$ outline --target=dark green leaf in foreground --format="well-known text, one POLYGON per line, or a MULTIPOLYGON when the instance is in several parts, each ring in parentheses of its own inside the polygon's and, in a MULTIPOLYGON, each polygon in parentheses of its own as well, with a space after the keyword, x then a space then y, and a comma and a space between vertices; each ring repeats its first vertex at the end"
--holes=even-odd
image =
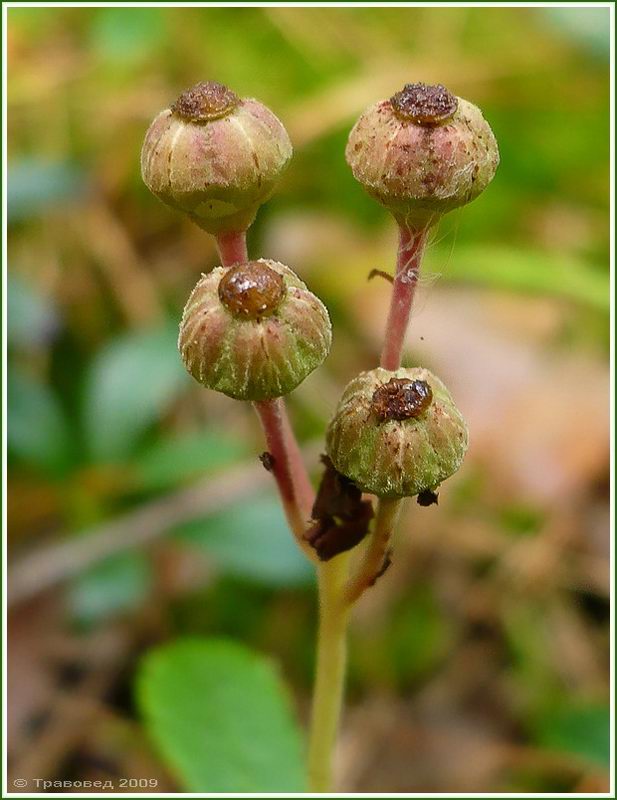
POLYGON ((165 646, 150 653, 142 663, 137 682, 137 700, 151 738, 185 790, 195 792, 302 792, 304 787, 301 738, 292 715, 288 697, 276 671, 267 659, 238 644, 222 640, 186 639, 165 646))

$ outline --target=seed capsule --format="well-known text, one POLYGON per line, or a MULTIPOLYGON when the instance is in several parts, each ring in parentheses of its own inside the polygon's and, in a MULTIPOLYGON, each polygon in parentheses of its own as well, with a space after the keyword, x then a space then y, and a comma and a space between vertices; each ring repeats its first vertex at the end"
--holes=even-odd
POLYGON ((213 234, 244 230, 251 224, 260 205, 268 200, 291 158, 292 148, 288 135, 279 119, 264 105, 253 99, 241 99, 227 87, 215 82, 202 82, 183 92, 177 100, 154 119, 146 135, 141 154, 142 177, 149 189, 164 203, 186 214, 203 229, 213 234))
POLYGON ((454 96, 443 85, 431 86, 420 84, 408 84, 391 98, 374 104, 363 113, 351 131, 346 150, 346 157, 354 175, 368 193, 389 209, 397 219, 414 228, 435 223, 440 216, 475 199, 492 180, 499 162, 498 148, 493 133, 477 107, 465 100, 454 96))
POLYGON ((363 491, 387 498, 410 496, 431 491, 459 468, 468 445, 467 427, 450 394, 442 382, 424 368, 400 369, 394 372, 379 368, 361 374, 346 387, 327 433, 327 453, 336 469, 351 480, 363 491))
POLYGON ((237 399, 256 401, 287 395, 326 359, 331 345, 331 326, 327 311, 322 303, 288 267, 275 261, 261 259, 225 268, 218 267, 200 279, 187 302, 181 323, 178 345, 184 364, 191 375, 205 386, 237 399))

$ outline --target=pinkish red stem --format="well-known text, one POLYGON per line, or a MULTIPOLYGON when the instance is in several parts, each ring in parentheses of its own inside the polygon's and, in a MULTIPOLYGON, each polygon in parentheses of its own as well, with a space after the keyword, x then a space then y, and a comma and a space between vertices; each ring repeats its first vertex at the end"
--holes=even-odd
MULTIPOLYGON (((299 545, 310 558, 314 560, 314 552, 304 537, 310 514, 310 508, 303 508, 297 486, 297 476, 293 470, 299 465, 291 459, 290 451, 297 447, 293 433, 291 439, 287 427, 284 402, 282 397, 270 400, 254 402, 253 405, 259 417, 266 439, 268 452, 271 457, 270 468, 276 481, 284 511, 289 525, 299 545)), ((304 464, 300 466, 304 474, 304 464)))
POLYGON ((390 307, 380 365, 387 370, 395 370, 400 367, 403 347, 412 307, 422 259, 427 239, 429 228, 412 229, 403 222, 399 222, 399 244, 396 274, 394 280, 390 307))
POLYGON ((224 233, 216 236, 216 242, 221 260, 222 266, 230 266, 237 263, 244 263, 248 260, 248 256, 246 240, 246 231, 240 231, 238 232, 224 233))
MULTIPOLYGON (((272 400, 262 401, 253 403, 260 420, 266 439, 268 451, 272 458, 272 471, 289 525, 299 545, 311 560, 315 560, 315 553, 304 538, 314 499, 314 492, 294 433, 289 420, 284 399, 277 398, 272 400)), ((247 261, 246 231, 218 235, 216 241, 222 265, 227 266, 247 261)))

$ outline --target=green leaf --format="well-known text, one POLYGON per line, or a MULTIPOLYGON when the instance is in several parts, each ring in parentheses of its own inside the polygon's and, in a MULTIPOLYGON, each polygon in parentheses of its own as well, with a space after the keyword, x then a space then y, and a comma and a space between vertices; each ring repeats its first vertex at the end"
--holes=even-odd
POLYGON ((537 721, 535 727, 535 738, 537 743, 549 749, 578 756, 585 760, 608 768, 610 764, 610 708, 606 705, 580 705, 553 709, 543 714, 537 721))
POLYGON ((452 623, 443 613, 436 600, 430 586, 420 583, 410 590, 400 602, 390 608, 388 618, 364 629, 356 631, 352 641, 351 680, 361 684, 386 682, 401 689, 416 681, 424 675, 432 674, 451 650, 454 634, 452 623))
POLYGON ((196 432, 157 441, 136 459, 135 465, 137 481, 141 487, 150 490, 155 490, 168 488, 204 474, 214 472, 232 464, 249 454, 249 449, 242 441, 222 432, 214 430, 208 430, 201 432, 196 432))
POLYGON ((87 626, 133 610, 141 606, 147 598, 152 585, 152 576, 149 562, 143 554, 135 553, 126 553, 106 560, 82 575, 72 583, 68 593, 69 608, 77 622, 87 626))
POLYGON ((9 275, 7 283, 7 338, 10 345, 25 347, 30 347, 43 344, 51 337, 58 327, 58 321, 57 312, 50 299, 46 297, 20 278, 14 275, 9 275))
POLYGON ((431 670, 447 652, 453 638, 452 626, 438 605, 432 592, 428 586, 418 585, 398 608, 393 611, 386 650, 399 677, 403 683, 431 670))
POLYGON ((82 173, 74 166, 64 162, 57 162, 34 159, 24 159, 10 165, 8 176, 7 205, 9 222, 14 222, 32 217, 59 203, 74 199, 83 191, 84 183, 82 173))
POLYGON ((442 251, 430 253, 431 264, 448 263, 443 277, 448 280, 471 283, 487 287, 527 293, 561 297, 608 313, 610 306, 610 293, 609 274, 580 261, 556 254, 493 246, 471 247, 458 248, 454 257, 448 260, 442 251))
POLYGON ((178 776, 184 788, 191 792, 302 792, 304 787, 301 737, 292 715, 288 698, 276 670, 268 660, 240 645, 224 640, 186 639, 167 645, 148 654, 142 663, 137 680, 137 699, 149 733, 165 760, 178 776))
POLYGON ((176 529, 178 536, 202 549, 207 556, 215 561, 223 572, 267 586, 286 587, 308 585, 313 579, 314 573, 309 563, 299 550, 287 525, 278 500, 272 496, 267 495, 245 499, 242 503, 210 517, 194 520, 176 529))
POLYGON ((502 529, 507 533, 517 535, 532 535, 537 533, 544 522, 546 515, 544 511, 530 504, 523 502, 504 504, 498 513, 498 518, 502 529))
POLYGON ((84 401, 84 425, 91 454, 97 459, 103 461, 124 460, 133 449, 139 436, 159 417, 178 394, 187 379, 176 346, 177 330, 175 326, 130 334, 114 341, 100 352, 91 366, 86 383, 84 401))
POLYGON ((586 47, 592 54, 608 59, 610 52, 610 32, 611 24, 609 8, 545 7, 539 10, 555 28, 563 33, 565 37, 586 47))
POLYGON ((131 63, 152 54, 152 50, 159 46, 164 40, 166 33, 166 25, 162 10, 154 8, 109 7, 99 9, 93 19, 92 28, 92 47, 95 53, 103 58, 114 62, 131 63))
POLYGON ((7 390, 8 428, 7 436, 9 450, 15 455, 27 462, 53 473, 62 473, 70 463, 72 455, 72 444, 70 432, 66 419, 58 401, 49 386, 26 374, 13 369, 9 375, 7 390))

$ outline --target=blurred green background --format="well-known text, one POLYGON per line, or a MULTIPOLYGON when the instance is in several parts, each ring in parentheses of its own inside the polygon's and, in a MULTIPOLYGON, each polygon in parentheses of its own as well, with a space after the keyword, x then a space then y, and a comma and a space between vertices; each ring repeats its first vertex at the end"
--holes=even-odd
POLYGON ((299 718, 306 720, 311 681, 315 614, 312 572, 295 550, 256 455, 264 446, 250 408, 201 389, 185 375, 174 346, 181 309, 199 274, 217 264, 213 240, 152 197, 139 178, 139 150, 150 119, 195 81, 214 78, 269 105, 289 130, 296 154, 276 196, 263 208, 249 235, 250 252, 288 262, 329 306, 335 327, 332 355, 290 398, 290 410, 316 475, 323 429, 345 382, 377 361, 390 287, 365 278, 371 268, 392 269, 396 236, 390 219, 355 183, 343 157, 348 130, 364 107, 413 81, 439 82, 480 106, 498 138, 502 162, 492 186, 472 205, 447 217, 433 236, 410 334, 406 363, 429 366, 449 384, 470 425, 472 446, 462 471, 443 488, 438 509, 406 505, 392 568, 357 611, 352 632, 348 703, 338 760, 338 785, 347 791, 594 792, 608 790, 609 512, 609 10, 605 8, 66 8, 8 9, 8 312, 10 691, 10 773, 24 778, 105 779, 115 775, 157 777, 159 791, 182 789, 147 742, 131 697, 135 669, 149 647, 185 634, 230 636, 275 656, 290 684, 299 718))

